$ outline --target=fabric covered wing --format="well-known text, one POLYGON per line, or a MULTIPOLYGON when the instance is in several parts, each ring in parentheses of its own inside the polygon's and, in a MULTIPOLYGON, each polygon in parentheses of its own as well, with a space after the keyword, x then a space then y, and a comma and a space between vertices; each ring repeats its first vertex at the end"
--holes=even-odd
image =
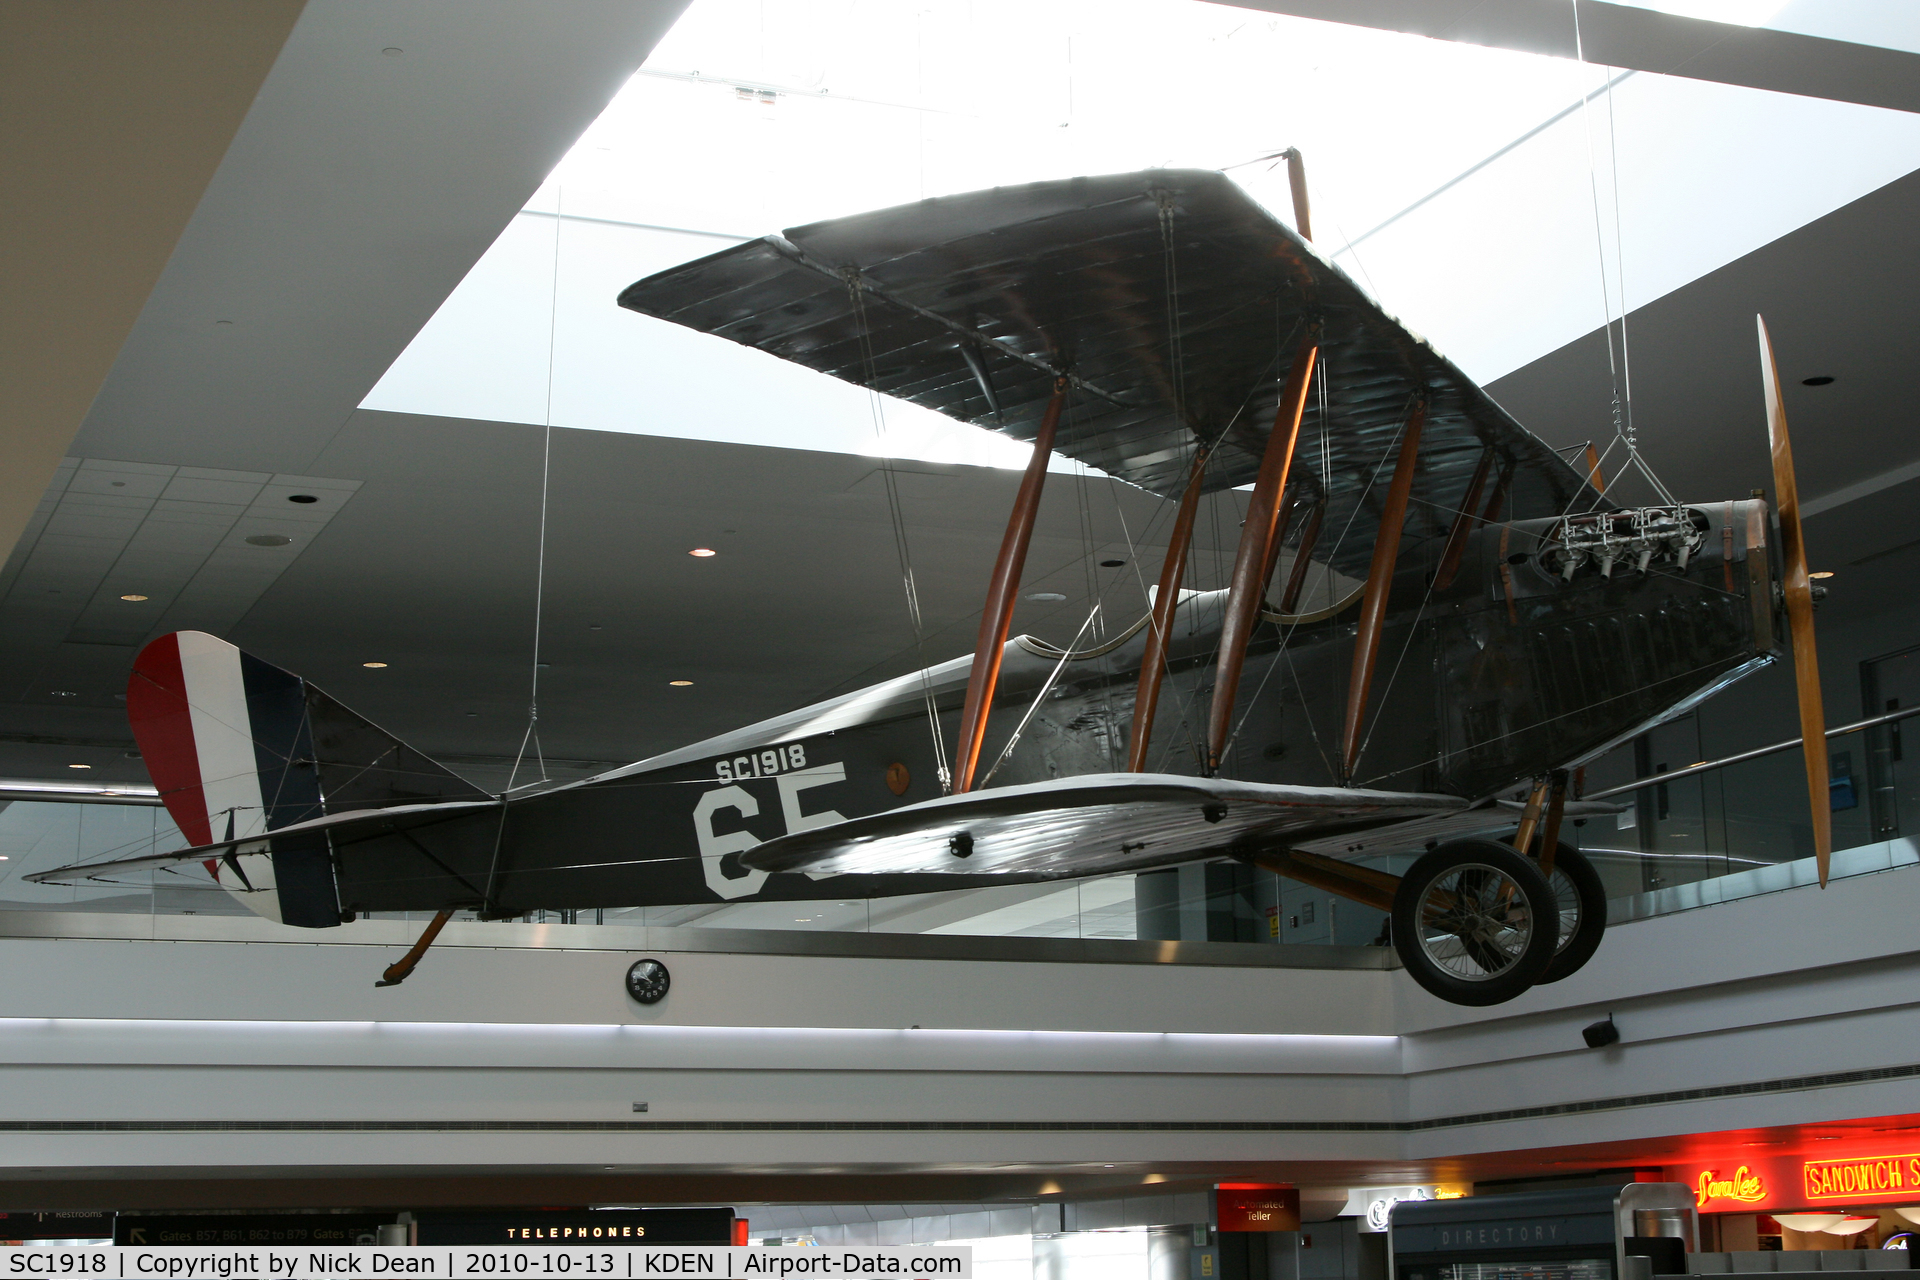
POLYGON ((1207 481, 1213 491, 1253 481, 1293 350, 1312 321, 1321 325, 1327 420, 1310 411, 1295 471, 1305 488, 1330 495, 1325 527, 1348 531, 1330 561, 1345 573, 1364 572, 1379 511, 1368 491, 1418 391, 1431 399, 1412 504, 1443 527, 1488 447, 1512 470, 1505 511, 1516 516, 1555 515, 1580 489, 1583 479, 1460 372, 1222 174, 1204 171, 1151 171, 993 189, 790 229, 643 279, 621 293, 621 306, 722 337, 1022 440, 1032 440, 1057 376, 1070 376, 1075 390, 1056 450, 1169 499, 1181 491, 1197 441, 1220 442, 1207 481))
POLYGON ((771 872, 804 871, 813 874, 968 871, 1040 877, 1069 877, 1134 870, 1180 862, 1228 849, 1241 841, 1262 842, 1346 830, 1463 808, 1466 802, 1451 796, 1264 784, 1160 774, 1098 774, 949 796, 770 840, 741 856, 747 866, 771 872))

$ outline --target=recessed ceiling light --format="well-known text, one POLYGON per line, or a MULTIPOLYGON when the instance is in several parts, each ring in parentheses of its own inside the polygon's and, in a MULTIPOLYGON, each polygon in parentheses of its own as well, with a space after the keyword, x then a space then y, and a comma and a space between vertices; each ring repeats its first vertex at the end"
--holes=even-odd
POLYGON ((50 690, 50 696, 61 698, 75 698, 79 696, 78 692, 66 690, 50 690))
POLYGON ((1067 598, 1064 594, 1056 592, 1043 592, 1028 593, 1025 597, 1028 601, 1043 602, 1061 602, 1067 598))
POLYGON ((386 662, 376 661, 363 662, 363 667, 376 669, 385 668, 389 665, 386 662))
POLYGON ((1834 383, 1836 379, 1832 376, 1821 375, 1802 379, 1802 385, 1813 387, 1824 386, 1834 383))
POLYGON ((404 51, 402 48, 394 46, 388 46, 381 50, 382 54, 388 56, 400 56, 404 51))
POLYGON ((150 598, 143 594, 132 593, 121 595, 119 598, 124 601, 133 602, 141 602, 146 601, 150 598))
POLYGON ((689 687, 693 685, 694 681, 683 679, 676 679, 669 681, 670 686, 677 687, 689 687))
POLYGON ((1108 559, 1099 562, 1101 567, 1111 568, 1124 566, 1127 562, 1123 559, 1108 559))
POLYGON ((713 557, 718 553, 712 549, 706 548, 694 548, 687 553, 691 556, 701 558, 713 557))
POLYGON ((274 534, 257 534, 247 536, 244 541, 251 545, 265 547, 277 547, 289 545, 294 541, 290 536, 274 534))
POLYGON ((1827 579, 1834 576, 1833 571, 1818 571, 1808 574, 1811 579, 1827 579))
POLYGON ((90 764, 84 763, 70 763, 66 766, 71 769, 86 770, 93 768, 90 764))
POLYGON ((313 504, 319 501, 316 495, 306 494, 293 494, 288 496, 288 501, 297 504, 313 504))

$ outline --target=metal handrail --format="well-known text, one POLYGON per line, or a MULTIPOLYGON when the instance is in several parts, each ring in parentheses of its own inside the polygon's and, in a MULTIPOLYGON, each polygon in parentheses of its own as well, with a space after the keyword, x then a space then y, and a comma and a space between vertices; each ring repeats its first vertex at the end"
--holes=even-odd
MULTIPOLYGON (((1796 738, 1737 754, 1715 761, 1699 763, 1682 769, 1654 775, 1629 783, 1585 795, 1584 799, 1599 800, 1659 785, 1758 758, 1791 750, 1802 745, 1803 737, 1796 738)), ((1826 730, 1824 736, 1829 739, 1845 734, 1920 715, 1920 705, 1826 730)))

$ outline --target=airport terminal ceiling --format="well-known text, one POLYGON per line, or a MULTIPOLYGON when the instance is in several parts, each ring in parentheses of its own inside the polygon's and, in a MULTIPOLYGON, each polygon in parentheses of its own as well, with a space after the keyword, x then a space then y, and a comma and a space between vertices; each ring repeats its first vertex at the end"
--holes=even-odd
MULTIPOLYGON (((1146 5, 1125 24, 1062 7, 989 77, 971 51, 1003 40, 1012 11, 973 5, 881 20, 858 5, 811 22, 792 10, 746 23, 718 0, 692 9, 430 320, 451 275, 446 254, 388 275, 370 297, 322 280, 335 263, 391 253, 382 236, 478 237, 471 202, 407 203, 389 227, 324 225, 350 207, 380 208, 384 183, 481 179, 419 165, 440 138, 407 120, 387 169, 343 173, 326 210, 285 208, 286 165, 319 161, 300 121, 263 111, 252 145, 231 155, 190 234, 70 452, 87 469, 123 462, 239 473, 228 496, 280 476, 357 487, 313 538, 251 551, 242 582, 194 610, 193 567, 174 567, 106 623, 121 636, 206 620, 438 754, 490 763, 513 757, 524 726, 540 511, 541 419, 553 422, 541 741, 558 760, 622 762, 915 665, 868 405, 709 354, 676 375, 649 347, 665 327, 613 309, 610 291, 651 267, 832 210, 1136 159, 1236 164, 1296 143, 1309 148, 1315 205, 1343 241, 1448 188, 1336 260, 1488 384, 1493 396, 1557 448, 1609 433, 1612 390, 1597 320, 1620 279, 1629 288, 1633 413, 1646 454, 1678 496, 1737 494, 1766 483, 1764 439, 1747 325, 1765 311, 1783 353, 1815 559, 1842 572, 1823 620, 1884 608, 1913 541, 1897 377, 1912 326, 1903 282, 1912 278, 1913 116, 1847 104, 1862 159, 1840 161, 1829 138, 1783 165, 1773 142, 1719 135, 1721 105, 1761 103, 1783 127, 1829 130, 1820 102, 1699 81, 1672 82, 1695 100, 1633 102, 1646 74, 1566 115, 1608 77, 1556 59, 1197 3, 1146 5), (1744 213, 1656 198, 1689 162, 1730 146, 1744 213), (1394 125, 1395 97, 1468 75, 1481 87, 1414 139, 1394 125), (1631 111, 1690 110, 1650 173, 1631 111), (903 154, 910 164, 860 164, 861 188, 830 183, 834 155, 903 154), (1606 232, 1595 250, 1587 134, 1599 150, 1606 232), (1312 63, 1312 76, 1261 84, 1250 69, 1262 59, 1312 63), (1514 278, 1515 265, 1543 254, 1567 258, 1546 281, 1514 278), (1115 97, 1145 61, 1155 90, 1135 106, 1115 97), (1449 182, 1556 115, 1553 126, 1453 187, 1449 182), (1043 115, 1048 136, 978 112, 1043 115), (954 45, 906 65, 928 29, 954 45), (1545 211, 1565 228, 1544 240, 1523 222, 1545 211), (684 129, 647 131, 648 111, 674 112, 684 129), (1503 207, 1527 183, 1546 188, 1521 211, 1503 207), (1625 201, 1615 237, 1610 169, 1625 201)), ((91 600, 126 526, 89 516, 76 493, 52 526, 95 543, 20 580, 32 538, 15 551, 6 605, 10 698, 0 774, 57 778, 72 763, 135 779, 116 698, 127 649, 89 642, 103 606, 91 600)), ((1065 600, 1023 603, 1016 628, 1064 642, 1098 593, 1114 619, 1138 609, 1160 551, 1152 500, 1093 478, 1051 488, 1027 586, 1065 600)), ((899 465, 931 660, 962 652, 1013 475, 910 457, 899 465)), ((964 427, 928 444, 921 412, 886 406, 891 439, 932 457, 983 458, 964 427)), ((384 93, 466 93, 400 53, 375 65, 381 77, 417 77, 384 93)), ((1196 573, 1231 555, 1233 508, 1200 522, 1196 573)), ((1284 174, 1263 163, 1233 171, 1256 196, 1285 211, 1284 174)), ((324 48, 282 74, 338 75, 324 48)), ((350 18, 315 6, 313 45, 350 18)), ((1794 29, 1786 14, 1727 14, 1794 29)))

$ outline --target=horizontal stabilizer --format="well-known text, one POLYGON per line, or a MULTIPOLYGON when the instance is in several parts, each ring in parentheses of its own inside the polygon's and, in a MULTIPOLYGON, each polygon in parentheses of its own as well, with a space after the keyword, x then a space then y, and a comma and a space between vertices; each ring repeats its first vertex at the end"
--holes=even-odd
POLYGON ((29 882, 70 885, 90 880, 103 881, 127 873, 191 863, 206 863, 234 853, 253 853, 271 848, 276 840, 293 841, 306 834, 324 831, 331 832, 396 823, 398 819, 426 814, 442 814, 498 807, 502 802, 490 799, 477 801, 451 801, 405 805, 332 814, 297 823, 260 835, 225 839, 165 853, 57 868, 24 876, 29 882))

